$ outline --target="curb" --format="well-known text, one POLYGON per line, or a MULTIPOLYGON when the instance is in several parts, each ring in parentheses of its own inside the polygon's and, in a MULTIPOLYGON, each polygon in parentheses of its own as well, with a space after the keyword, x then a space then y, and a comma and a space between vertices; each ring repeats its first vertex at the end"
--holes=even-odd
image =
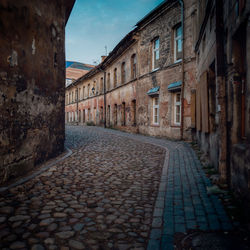
POLYGON ((2 187, 0 189, 0 193, 7 191, 12 188, 22 184, 32 179, 40 174, 44 172, 51 167, 58 163, 62 161, 71 155, 72 155, 72 151, 69 148, 65 147, 66 151, 67 151, 66 155, 65 155, 58 159, 45 166, 36 172, 26 177, 22 178, 16 182, 8 186, 2 187))

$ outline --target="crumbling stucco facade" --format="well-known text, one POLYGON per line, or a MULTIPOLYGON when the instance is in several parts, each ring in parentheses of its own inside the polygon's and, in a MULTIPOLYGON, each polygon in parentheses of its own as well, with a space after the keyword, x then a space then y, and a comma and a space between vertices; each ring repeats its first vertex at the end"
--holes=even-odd
POLYGON ((179 1, 166 1, 148 15, 138 22, 135 29, 128 34, 124 38, 104 60, 100 65, 66 88, 66 105, 65 109, 66 123, 76 123, 80 124, 93 123, 132 132, 178 139, 191 139, 191 90, 196 87, 195 72, 195 56, 193 48, 192 25, 192 19, 191 14, 194 7, 194 1, 185 1, 184 10, 181 6, 179 1), (182 14, 185 22, 182 32, 182 14), (184 34, 184 44, 182 34, 184 34), (184 47, 184 55, 182 52, 184 47))
POLYGON ((200 146, 204 153, 206 153, 211 163, 218 169, 220 176, 222 182, 228 183, 234 193, 241 196, 246 208, 250 207, 250 111, 249 101, 250 99, 250 73, 249 69, 250 61, 250 5, 249 1, 235 1, 198 1, 196 17, 198 20, 196 49, 197 61, 197 79, 198 83, 196 93, 196 135, 200 146))
POLYGON ((52 1, 20 1, 8 0, 0 2, 0 66, 0 177, 0 183, 4 182, 13 177, 18 176, 33 168, 37 164, 46 160, 51 157, 56 155, 64 150, 64 97, 65 75, 65 57, 64 53, 65 25, 75 1, 65 1, 60 0, 52 1))

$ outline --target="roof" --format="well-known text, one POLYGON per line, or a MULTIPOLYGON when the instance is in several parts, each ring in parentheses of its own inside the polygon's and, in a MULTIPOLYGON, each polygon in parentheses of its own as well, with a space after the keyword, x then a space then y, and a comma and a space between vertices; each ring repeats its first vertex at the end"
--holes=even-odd
POLYGON ((71 68, 75 68, 85 70, 90 70, 96 66, 88 64, 87 64, 74 61, 66 61, 66 68, 71 67, 71 68))
POLYGON ((147 93, 147 95, 155 95, 159 93, 159 91, 160 87, 158 86, 156 87, 154 87, 150 89, 147 93))
POLYGON ((181 85, 182 85, 182 81, 178 81, 174 82, 168 85, 168 90, 171 91, 175 90, 180 89, 181 85))
POLYGON ((159 11, 163 10, 164 8, 165 7, 174 2, 179 2, 176 0, 165 0, 161 3, 155 8, 143 17, 141 20, 136 23, 136 26, 140 26, 147 21, 153 18, 158 12, 159 11))
POLYGON ((69 67, 67 68, 66 69, 66 77, 67 79, 71 79, 75 80, 81 77, 87 73, 89 72, 89 70, 85 70, 74 68, 69 67))

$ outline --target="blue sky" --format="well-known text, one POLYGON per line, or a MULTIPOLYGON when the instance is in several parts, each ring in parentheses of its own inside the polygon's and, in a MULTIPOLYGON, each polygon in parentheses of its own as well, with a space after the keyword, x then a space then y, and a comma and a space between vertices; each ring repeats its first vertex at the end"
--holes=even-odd
POLYGON ((105 44, 107 47, 108 54, 126 34, 133 29, 134 25, 149 12, 164 0, 94 0, 90 1, 84 0, 77 0, 72 11, 66 27, 66 60, 70 60, 93 64, 94 60, 100 62, 101 55, 105 55, 105 44))

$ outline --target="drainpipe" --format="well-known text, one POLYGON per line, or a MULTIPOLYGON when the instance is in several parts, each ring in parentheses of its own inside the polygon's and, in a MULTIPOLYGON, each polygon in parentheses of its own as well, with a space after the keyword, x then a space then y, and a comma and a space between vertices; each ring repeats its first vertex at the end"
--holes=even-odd
POLYGON ((179 0, 179 2, 181 6, 181 20, 182 38, 182 79, 181 96, 181 120, 180 137, 182 141, 183 139, 184 121, 184 92, 185 86, 184 73, 185 75, 184 68, 184 4, 183 0, 179 0))
POLYGON ((106 128, 106 71, 104 71, 104 128, 106 128))
POLYGON ((76 84, 76 86, 77 90, 76 88, 77 92, 76 90, 77 96, 76 101, 77 101, 76 105, 78 106, 76 106, 77 112, 77 119, 76 124, 79 125, 79 113, 78 108, 79 104, 78 99, 78 87, 76 84))

